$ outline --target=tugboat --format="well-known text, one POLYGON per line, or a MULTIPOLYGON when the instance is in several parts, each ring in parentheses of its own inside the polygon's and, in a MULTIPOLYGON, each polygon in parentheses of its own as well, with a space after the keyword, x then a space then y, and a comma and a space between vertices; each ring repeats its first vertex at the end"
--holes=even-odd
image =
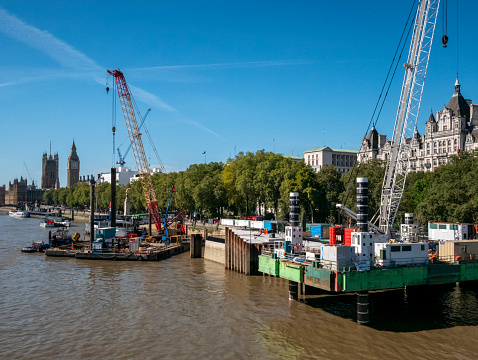
POLYGON ((21 251, 21 252, 28 253, 39 252, 43 252, 47 249, 49 248, 49 244, 45 243, 42 241, 35 241, 37 242, 33 242, 31 246, 22 248, 21 251))

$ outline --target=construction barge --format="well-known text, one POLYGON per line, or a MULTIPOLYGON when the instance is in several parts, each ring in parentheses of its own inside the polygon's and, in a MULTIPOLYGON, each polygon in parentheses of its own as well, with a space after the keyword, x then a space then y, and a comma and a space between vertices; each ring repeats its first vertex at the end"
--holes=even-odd
MULTIPOLYGON (((186 240, 179 243, 170 245, 158 246, 153 247, 149 246, 135 251, 108 251, 100 252, 88 250, 62 249, 57 248, 46 250, 44 255, 51 257, 64 257, 88 260, 100 260, 123 261, 158 261, 186 252, 190 250, 190 242, 186 240)), ((146 246, 149 244, 143 244, 146 246)))
POLYGON ((74 239, 64 235, 61 241, 54 239, 50 240, 50 248, 45 251, 45 256, 58 257, 65 257, 89 260, 139 261, 158 261, 189 250, 189 240, 183 239, 183 235, 172 235, 165 241, 159 236, 142 237, 135 234, 129 234, 126 236, 117 236, 115 227, 107 227, 105 228, 98 228, 94 230, 94 234, 95 241, 79 241, 79 234, 75 234, 74 239))

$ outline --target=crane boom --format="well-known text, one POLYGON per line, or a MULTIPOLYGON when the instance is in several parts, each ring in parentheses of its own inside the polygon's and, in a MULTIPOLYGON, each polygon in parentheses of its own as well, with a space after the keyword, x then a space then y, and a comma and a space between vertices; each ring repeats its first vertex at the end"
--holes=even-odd
POLYGON ((382 188, 379 224, 383 232, 390 235, 391 230, 402 196, 409 167, 413 136, 415 132, 423 91, 434 33, 440 0, 423 0, 419 1, 407 63, 405 65, 405 72, 392 140, 390 155, 387 159, 384 179, 382 188))
POLYGON ((131 143, 131 147, 133 150, 139 176, 142 183, 143 191, 149 211, 155 224, 156 230, 161 230, 161 225, 159 209, 152 183, 147 159, 136 119, 131 93, 124 77, 123 73, 119 70, 108 71, 108 73, 114 77, 118 90, 118 94, 131 143))
MULTIPOLYGON (((130 143, 125 152, 124 155, 121 154, 119 146, 117 149, 119 159, 120 160, 115 162, 121 166, 123 166, 125 163, 125 159, 129 152, 131 148, 131 143, 130 143)), ((140 131, 148 115, 151 110, 151 108, 149 108, 143 118, 138 128, 140 131)))

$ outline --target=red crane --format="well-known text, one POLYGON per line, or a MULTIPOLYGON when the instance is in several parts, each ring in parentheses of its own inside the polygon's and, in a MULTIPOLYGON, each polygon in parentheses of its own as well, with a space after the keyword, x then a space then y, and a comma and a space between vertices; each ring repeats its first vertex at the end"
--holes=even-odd
POLYGON ((123 74, 120 70, 107 71, 108 73, 114 77, 117 86, 118 94, 127 128, 138 171, 139 177, 142 184, 144 194, 148 208, 148 210, 151 215, 157 230, 161 230, 161 225, 160 214, 158 204, 151 180, 151 176, 146 155, 144 149, 141 136, 138 126, 134 109, 132 96, 123 74))

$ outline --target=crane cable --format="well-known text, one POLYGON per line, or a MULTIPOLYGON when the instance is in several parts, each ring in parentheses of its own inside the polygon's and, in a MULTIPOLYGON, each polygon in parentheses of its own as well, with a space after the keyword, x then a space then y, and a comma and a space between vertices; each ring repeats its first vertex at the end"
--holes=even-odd
MULTIPOLYGON (((412 14, 415 7, 416 0, 414 0, 410 9, 408 17, 395 52, 379 96, 372 115, 365 133, 364 138, 365 139, 370 129, 370 125, 376 126, 382 110, 397 69, 401 59, 408 39, 412 28, 414 23, 409 23, 412 14), (388 81, 392 69, 393 67, 393 72, 389 82, 378 113, 375 121, 373 121, 377 109, 388 81), (401 48, 399 58, 396 60, 397 53, 399 52, 400 46, 401 48), (403 41, 404 33, 407 32, 407 36, 403 41)), ((345 195, 344 206, 348 199, 350 187, 353 182, 355 175, 358 171, 362 163, 360 161, 357 166, 353 168, 352 172, 349 179, 345 195)))
MULTIPOLYGON (((442 22, 442 32, 443 34, 442 39, 443 47, 446 48, 447 46, 448 41, 447 30, 447 17, 448 9, 447 0, 444 0, 443 3, 442 22)), ((458 0, 457 0, 457 4, 458 4, 458 0)))
POLYGON ((457 78, 458 80, 459 64, 459 45, 458 47, 459 40, 458 42, 459 36, 458 38, 459 34, 458 32, 459 26, 459 21, 458 17, 459 11, 458 6, 459 0, 455 0, 457 1, 457 35, 456 34, 457 38, 456 40, 457 44, 457 78))
MULTIPOLYGON (((112 91, 113 89, 112 98, 112 123, 113 143, 112 166, 113 167, 115 167, 115 142, 116 122, 116 103, 115 88, 116 88, 113 84, 112 91)), ((109 92, 108 81, 107 82, 107 93, 109 92)), ((116 81, 115 77, 112 81, 116 81)), ((109 74, 108 76, 107 74, 107 80, 108 78, 109 74)))

